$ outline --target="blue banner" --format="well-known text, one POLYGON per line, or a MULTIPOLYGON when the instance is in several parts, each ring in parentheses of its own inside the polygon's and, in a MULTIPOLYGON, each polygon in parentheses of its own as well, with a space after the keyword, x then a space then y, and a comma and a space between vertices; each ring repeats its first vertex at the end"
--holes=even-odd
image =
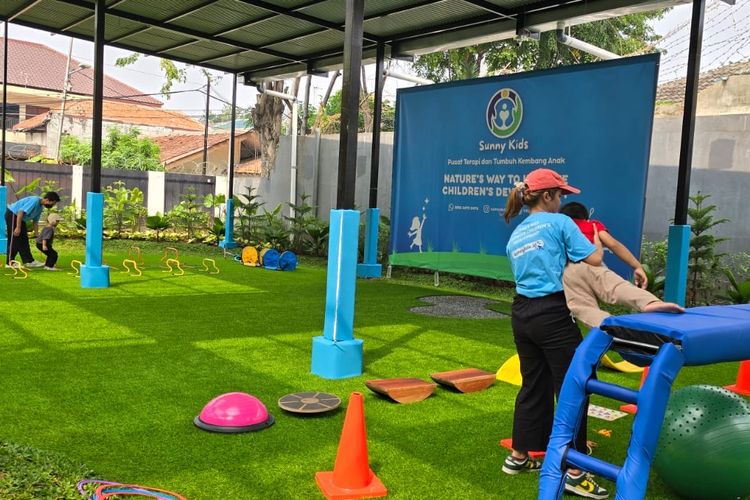
MULTIPOLYGON (((563 199, 584 203, 612 234, 638 257, 640 250, 659 55, 654 54, 612 61, 398 90, 393 170, 390 263, 502 279, 513 279, 504 251, 511 231, 526 216, 523 212, 509 226, 502 218, 509 191, 530 171, 543 166, 557 171, 583 192, 563 199)), ((633 271, 609 253, 604 262, 626 278, 633 271)))

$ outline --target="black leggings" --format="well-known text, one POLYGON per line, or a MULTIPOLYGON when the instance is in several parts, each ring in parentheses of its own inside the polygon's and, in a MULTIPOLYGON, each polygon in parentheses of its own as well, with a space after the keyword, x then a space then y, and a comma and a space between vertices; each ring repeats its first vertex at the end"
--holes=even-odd
MULTIPOLYGON (((513 448, 522 452, 546 450, 553 425, 555 399, 559 394, 563 381, 576 349, 582 340, 581 332, 571 316, 562 291, 544 297, 532 298, 516 295, 512 305, 512 329, 520 363, 523 382, 516 399, 513 428, 513 448)), ((575 448, 582 453, 586 453, 586 421, 585 416, 576 438, 575 448)))

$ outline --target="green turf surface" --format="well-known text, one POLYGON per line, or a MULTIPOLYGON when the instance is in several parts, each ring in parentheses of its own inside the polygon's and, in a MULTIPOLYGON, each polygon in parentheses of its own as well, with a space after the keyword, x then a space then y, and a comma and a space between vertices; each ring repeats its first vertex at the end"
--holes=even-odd
MULTIPOLYGON (((196 246, 181 255, 186 263, 197 266, 205 255, 216 257, 222 273, 214 276, 188 269, 185 276, 170 276, 158 267, 162 244, 141 244, 147 261, 143 277, 131 277, 112 269, 109 289, 84 290, 68 272, 31 271, 28 280, 0 279, 2 303, 0 330, 0 440, 60 454, 95 471, 96 477, 174 490, 191 499, 322 498, 314 481, 315 471, 332 470, 345 410, 330 416, 307 418, 284 414, 275 403, 284 393, 317 390, 337 394, 345 400, 352 391, 364 392, 370 464, 394 498, 437 499, 536 498, 537 477, 503 475, 500 470, 505 453, 496 443, 510 434, 513 404, 517 388, 500 383, 480 393, 460 394, 440 389, 428 400, 410 405, 397 405, 372 394, 363 384, 366 379, 413 377, 428 379, 430 373, 468 367, 495 371, 514 351, 509 319, 461 320, 422 316, 408 312, 422 296, 455 292, 443 287, 410 285, 404 274, 393 280, 358 281, 354 336, 364 340, 365 372, 361 378, 326 380, 310 375, 311 338, 322 333, 325 302, 325 266, 320 262, 305 263, 292 273, 251 269, 222 258, 218 250, 196 246), (210 434, 197 429, 191 422, 208 400, 228 391, 245 391, 262 399, 276 419, 276 425, 262 432, 237 435, 210 434)), ((614 422, 590 421, 590 437, 599 443, 596 454, 608 461, 623 461, 632 419, 628 417, 614 422), (612 429, 611 439, 595 434, 598 429, 612 429)), ((738 367, 735 363, 682 370, 676 385, 732 382, 738 367)), ((105 260, 118 267, 127 253, 128 242, 105 242, 105 260)), ((61 266, 83 256, 83 243, 61 242, 61 266)), ((640 376, 602 373, 602 378, 635 387, 640 376)), ((650 498, 671 497, 669 490, 652 474, 650 498)), ((615 408, 616 402, 595 398, 594 403, 615 408)), ((508 289, 497 289, 497 296, 508 297, 508 289)), ((492 296, 494 290, 484 287, 482 294, 492 296)))

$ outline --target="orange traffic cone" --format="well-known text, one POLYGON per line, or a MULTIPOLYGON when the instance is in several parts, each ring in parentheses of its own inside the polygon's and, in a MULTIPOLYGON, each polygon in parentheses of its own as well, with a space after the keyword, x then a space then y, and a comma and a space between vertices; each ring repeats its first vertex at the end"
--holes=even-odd
POLYGON ((740 365, 736 381, 734 385, 725 386, 725 388, 733 392, 746 396, 750 396, 750 361, 742 361, 740 365))
POLYGON ((387 489, 369 467, 363 397, 360 392, 353 392, 350 397, 338 449, 333 472, 316 472, 316 482, 327 499, 346 499, 382 497, 387 495, 387 489))
MULTIPOLYGON (((637 413, 637 405, 635 404, 620 405, 620 410, 628 413, 633 414, 637 413)), ((639 388, 643 386, 645 380, 648 375, 649 367, 645 367, 643 370, 639 388)))

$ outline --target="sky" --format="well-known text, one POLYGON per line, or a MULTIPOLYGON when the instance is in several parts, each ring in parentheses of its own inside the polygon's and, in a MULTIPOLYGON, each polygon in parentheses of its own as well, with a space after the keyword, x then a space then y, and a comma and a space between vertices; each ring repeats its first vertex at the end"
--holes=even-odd
MULTIPOLYGON (((738 0, 734 7, 719 0, 707 0, 701 70, 711 69, 722 64, 750 59, 750 0, 738 0)), ((673 8, 660 20, 652 22, 655 32, 664 38, 656 45, 663 51, 660 75, 661 82, 685 76, 691 13, 690 4, 673 8)), ((115 66, 115 59, 131 54, 127 51, 107 46, 105 50, 105 72, 110 76, 117 79, 146 93, 158 94, 164 79, 160 70, 158 58, 142 56, 136 63, 124 68, 115 66)), ((206 86, 206 79, 201 69, 188 66, 187 81, 183 84, 176 84, 172 89, 181 92, 172 95, 168 100, 159 95, 154 96, 163 101, 165 108, 177 110, 198 118, 203 117, 205 106, 205 94, 194 91, 206 86)), ((42 43, 67 55, 70 38, 16 25, 10 23, 8 37, 42 43)), ((218 81, 212 84, 212 99, 210 105, 211 111, 220 111, 227 102, 231 102, 232 85, 231 75, 210 71, 218 81)), ((73 40, 73 58, 84 64, 93 64, 93 44, 82 40, 73 40)), ((237 105, 247 109, 255 104, 256 90, 239 83, 237 105)), ((328 79, 324 77, 313 77, 310 103, 315 105, 321 100, 328 86, 328 79)), ((414 84, 389 78, 384 91, 385 98, 394 101, 397 88, 409 87, 414 84)), ((367 68, 367 85, 371 92, 374 85, 374 71, 372 65, 367 68)), ((399 62, 398 72, 409 73, 408 63, 399 62)), ((304 97, 304 85, 298 94, 304 97)), ((337 82, 340 89, 340 77, 337 82)))

